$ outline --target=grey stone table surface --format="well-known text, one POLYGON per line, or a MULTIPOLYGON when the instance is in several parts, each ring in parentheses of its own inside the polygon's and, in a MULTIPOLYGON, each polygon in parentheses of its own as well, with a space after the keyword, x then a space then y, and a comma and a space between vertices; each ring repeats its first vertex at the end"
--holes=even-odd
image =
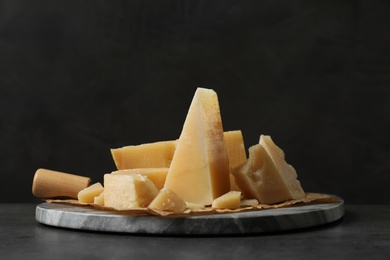
POLYGON ((262 234, 219 236, 169 236, 91 232, 52 227, 38 223, 35 219, 36 204, 0 204, 0 253, 1 259, 152 259, 247 259, 347 259, 390 259, 390 205, 345 205, 345 213, 343 218, 335 222, 317 227, 307 228, 293 231, 262 234))

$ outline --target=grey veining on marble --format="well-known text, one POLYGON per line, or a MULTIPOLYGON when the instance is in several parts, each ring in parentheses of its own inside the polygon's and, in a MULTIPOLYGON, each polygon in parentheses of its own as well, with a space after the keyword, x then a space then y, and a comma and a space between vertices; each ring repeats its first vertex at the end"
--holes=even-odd
POLYGON ((109 232, 134 233, 140 234, 203 235, 246 234, 264 233, 299 229, 321 225, 333 222, 343 217, 344 213, 344 202, 340 199, 340 203, 333 203, 311 204, 276 209, 272 209, 234 213, 203 215, 163 217, 155 216, 134 216, 121 214, 114 212, 93 209, 89 207, 84 207, 52 203, 42 203, 36 207, 36 220, 40 223, 51 226, 82 230, 109 232))

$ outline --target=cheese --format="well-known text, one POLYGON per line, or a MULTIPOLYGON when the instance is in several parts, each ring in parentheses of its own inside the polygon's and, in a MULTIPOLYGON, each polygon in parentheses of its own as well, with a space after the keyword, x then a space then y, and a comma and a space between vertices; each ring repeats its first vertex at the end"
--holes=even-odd
POLYGON ((205 207, 204 205, 196 203, 188 202, 186 202, 186 208, 193 210, 197 210, 204 209, 205 207))
POLYGON ((241 192, 237 191, 231 191, 215 199, 212 204, 212 208, 225 209, 235 209, 240 208, 241 194, 241 192))
POLYGON ((138 168, 134 169, 130 169, 114 171, 110 174, 139 174, 146 177, 153 182, 157 189, 160 190, 162 189, 165 183, 166 177, 168 172, 168 168, 138 168))
POLYGON ((104 177, 104 205, 118 210, 123 210, 135 208, 143 208, 148 206, 151 201, 155 198, 158 193, 158 191, 154 184, 146 177, 138 174, 105 174, 104 177))
POLYGON ((224 138, 227 152, 229 161, 229 164, 230 168, 234 168, 246 162, 247 158, 246 153, 245 146, 242 133, 241 130, 235 130, 233 131, 225 131, 224 134, 224 138))
POLYGON ((104 190, 101 194, 95 197, 94 196, 94 200, 93 203, 101 206, 104 206, 104 190))
POLYGON ((234 169, 233 172, 235 179, 245 198, 252 199, 256 199, 263 204, 272 204, 285 201, 293 198, 289 189, 288 182, 287 184, 282 176, 284 173, 280 173, 265 149, 260 143, 249 148, 249 158, 245 164, 234 169))
POLYGON ((136 145, 126 146, 121 148, 111 149, 111 153, 114 160, 116 166, 118 170, 138 168, 152 168, 169 167, 176 147, 176 141, 162 141, 158 142, 136 145))
POLYGON ((242 201, 241 199, 240 206, 242 207, 255 206, 259 204, 259 202, 255 199, 243 199, 242 201))
POLYGON ((229 164, 225 145, 221 118, 217 95, 213 90, 198 88, 195 93, 186 118, 167 176, 165 186, 175 192, 186 201, 206 205, 210 205, 214 199, 230 191, 229 164))
MULTIPOLYGON (((165 141, 136 145, 131 145, 120 148, 111 149, 111 154, 118 170, 138 168, 162 168, 160 167, 168 168, 170 165, 176 148, 177 140, 168 140, 170 141, 165 141)), ((230 167, 234 167, 246 161, 246 157, 245 148, 241 131, 239 130, 230 131, 224 132, 224 137, 228 155, 230 167)))
POLYGON ((94 197, 100 195, 104 190, 103 186, 98 182, 94 184, 93 184, 82 190, 78 193, 78 201, 82 203, 93 203, 94 201, 94 197))
POLYGON ((179 213, 183 212, 186 208, 186 204, 184 200, 175 193, 169 189, 168 188, 164 188, 160 190, 158 194, 154 199, 149 205, 148 208, 156 210, 165 211, 169 211, 177 213, 179 213))
MULTIPOLYGON (((234 168, 245 163, 247 159, 245 148, 244 140, 243 139, 242 133, 239 129, 234 131, 228 131, 224 132, 224 138, 228 156, 230 169, 234 168)), ((231 190, 240 191, 240 190, 236 183, 234 179, 234 177, 231 173, 230 178, 231 186, 231 190)))
POLYGON ((289 197, 292 199, 298 199, 302 198, 306 196, 304 190, 303 190, 299 181, 297 178, 297 174, 294 168, 285 161, 285 155, 283 151, 274 143, 270 136, 261 135, 259 143, 263 146, 274 163, 281 178, 285 184, 289 192, 289 197))

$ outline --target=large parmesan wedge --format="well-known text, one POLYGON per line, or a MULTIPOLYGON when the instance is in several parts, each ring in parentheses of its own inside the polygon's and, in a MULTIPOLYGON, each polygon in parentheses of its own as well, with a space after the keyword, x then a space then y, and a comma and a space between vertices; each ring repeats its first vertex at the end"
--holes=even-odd
POLYGON ((165 186, 176 193, 187 202, 192 202, 210 206, 214 199, 230 191, 229 163, 225 145, 218 98, 216 92, 210 89, 198 88, 195 93, 186 118, 167 176, 165 186))

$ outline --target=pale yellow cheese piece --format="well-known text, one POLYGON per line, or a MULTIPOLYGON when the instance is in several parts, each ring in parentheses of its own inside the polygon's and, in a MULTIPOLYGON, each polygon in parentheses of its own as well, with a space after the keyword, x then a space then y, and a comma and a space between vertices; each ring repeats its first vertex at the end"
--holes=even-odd
POLYGON ((224 138, 221 118, 217 94, 213 90, 201 88, 197 88, 189 109, 167 176, 165 186, 173 191, 186 201, 210 206, 214 199, 230 191, 229 163, 224 138))
POLYGON ((92 203, 102 206, 104 206, 104 190, 101 194, 95 197, 94 198, 94 202, 92 203))
MULTIPOLYGON (((111 149, 111 154, 118 170, 138 168, 169 168, 175 151, 176 150, 177 140, 171 140, 169 141, 165 141, 136 145, 131 145, 120 148, 111 149)), ((238 166, 243 160, 246 161, 246 154, 242 134, 240 130, 230 131, 224 132, 224 137, 228 155, 230 167, 232 168, 238 166)))
POLYGON ((148 208, 157 210, 175 212, 175 213, 179 213, 183 212, 186 208, 186 204, 184 200, 175 193, 169 189, 168 188, 164 188, 160 190, 158 194, 154 199, 149 205, 148 208))
MULTIPOLYGON (((234 168, 245 163, 247 159, 243 137, 241 130, 235 130, 233 131, 228 131, 224 132, 224 138, 228 156, 230 169, 234 168)), ((236 183, 234 179, 234 177, 231 173, 230 178, 231 186, 231 190, 239 191, 240 190, 236 183)))
POLYGON ((111 149, 111 153, 114 160, 116 166, 118 170, 138 168, 154 168, 169 167, 176 147, 176 140, 174 141, 164 141, 144 144, 138 145, 134 145, 126 146, 121 148, 111 149))
POLYGON ((123 210, 135 208, 144 208, 148 206, 158 193, 158 191, 154 184, 146 177, 139 174, 104 174, 104 205, 107 207, 111 207, 118 210, 123 210))
POLYGON ((212 208, 225 209, 235 209, 240 208, 241 204, 240 202, 241 200, 241 192, 237 191, 231 191, 215 199, 212 204, 212 208))
POLYGON ((241 207, 254 206, 258 205, 259 204, 258 200, 254 199, 242 199, 240 203, 241 207))
POLYGON ((193 210, 195 210, 204 209, 205 207, 204 205, 196 203, 188 202, 186 202, 186 208, 193 210))
POLYGON ((97 182, 80 191, 78 194, 78 201, 82 203, 92 203, 94 202, 94 198, 104 191, 104 189, 101 183, 97 182))
POLYGON ((298 178, 297 174, 295 170, 291 165, 286 162, 285 157, 283 150, 278 147, 273 141, 270 136, 265 135, 261 135, 259 143, 263 146, 274 163, 281 178, 285 184, 289 192, 289 197, 292 199, 298 199, 302 198, 306 196, 304 191, 301 186, 301 184, 297 178, 298 178))
POLYGON ((237 184, 240 188, 245 198, 250 199, 256 199, 263 204, 272 204, 292 199, 292 197, 287 185, 281 176, 281 175, 271 158, 260 143, 249 148, 249 158, 245 164, 234 169, 233 172, 237 184))
POLYGON ((229 161, 229 165, 232 169, 246 162, 247 159, 245 147, 243 136, 241 130, 235 130, 231 131, 225 131, 224 134, 224 138, 228 156, 229 161))
POLYGON ((136 168, 134 169, 130 169, 114 171, 110 174, 140 174, 146 177, 153 182, 158 190, 162 189, 165 183, 166 178, 168 171, 169 168, 136 168))

